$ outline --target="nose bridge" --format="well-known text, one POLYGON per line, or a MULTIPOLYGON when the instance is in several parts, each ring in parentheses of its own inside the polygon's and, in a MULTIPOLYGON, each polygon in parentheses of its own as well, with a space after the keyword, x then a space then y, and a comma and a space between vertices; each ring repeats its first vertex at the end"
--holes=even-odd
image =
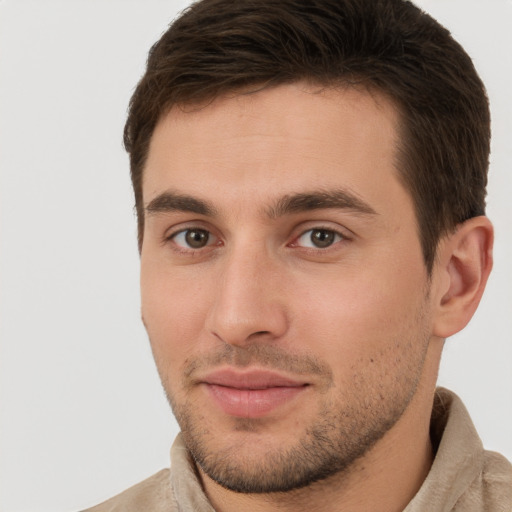
POLYGON ((279 284, 279 264, 266 249, 263 243, 248 240, 233 244, 223 257, 220 264, 218 284, 209 317, 209 330, 220 339, 230 344, 243 344, 256 336, 264 336, 268 339, 276 338, 283 335, 287 327, 286 310, 279 284))

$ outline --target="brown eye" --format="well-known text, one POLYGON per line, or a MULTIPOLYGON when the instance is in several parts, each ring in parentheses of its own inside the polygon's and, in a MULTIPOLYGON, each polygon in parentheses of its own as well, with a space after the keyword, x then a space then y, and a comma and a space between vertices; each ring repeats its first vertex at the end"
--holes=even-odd
POLYGON ((330 246, 335 240, 335 233, 331 231, 323 230, 313 230, 311 234, 311 240, 314 245, 321 248, 330 246))
POLYGON ((193 249, 200 249, 207 246, 211 243, 211 238, 210 233, 206 230, 194 228, 190 229, 184 230, 176 234, 172 237, 175 243, 179 246, 184 248, 193 249))
POLYGON ((298 241, 298 245, 303 247, 316 248, 323 249, 321 248, 326 248, 343 239, 343 236, 336 232, 332 230, 317 228, 316 229, 312 229, 305 232, 299 237, 298 241))
POLYGON ((187 244, 192 248, 201 248, 207 245, 209 238, 209 233, 204 230, 192 229, 186 231, 185 238, 187 244))

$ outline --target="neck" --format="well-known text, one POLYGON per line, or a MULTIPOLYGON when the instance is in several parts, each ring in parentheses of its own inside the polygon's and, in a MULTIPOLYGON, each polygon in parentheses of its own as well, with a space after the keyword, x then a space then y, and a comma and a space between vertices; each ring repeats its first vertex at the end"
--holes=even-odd
MULTIPOLYGON (((415 394, 401 418, 375 446, 343 473, 339 473, 303 488, 284 493, 258 494, 241 494, 225 489, 200 471, 203 486, 207 495, 215 510, 222 512, 235 512, 241 510, 250 510, 254 512, 292 511, 297 512, 314 510, 320 512, 339 510, 346 512, 360 512, 364 510, 378 510, 382 512, 398 512, 404 509, 420 488, 430 469, 433 459, 429 430, 438 363, 434 354, 427 361, 421 381, 415 394)), ((432 348, 428 351, 435 351, 436 347, 432 348)))

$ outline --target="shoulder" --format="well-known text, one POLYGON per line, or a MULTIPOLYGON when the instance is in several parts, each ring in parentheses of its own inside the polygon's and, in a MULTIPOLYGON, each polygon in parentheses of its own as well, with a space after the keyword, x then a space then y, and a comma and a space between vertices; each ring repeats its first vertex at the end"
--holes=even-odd
POLYGON ((505 457, 498 453, 489 451, 485 451, 481 472, 473 481, 465 493, 461 496, 456 505, 454 511, 482 510, 496 512, 510 512, 512 509, 512 465, 505 457), (478 506, 481 508, 474 508, 478 506))
POLYGON ((147 479, 133 486, 114 497, 98 505, 83 511, 84 512, 138 512, 142 510, 150 510, 153 512, 171 512, 177 509, 170 482, 170 473, 169 469, 163 469, 147 479))
POLYGON ((486 451, 485 454, 481 481, 482 491, 485 494, 490 506, 489 510, 505 511, 510 512, 512 509, 512 464, 503 456, 497 452, 486 451), (493 504, 495 508, 491 508, 493 504))

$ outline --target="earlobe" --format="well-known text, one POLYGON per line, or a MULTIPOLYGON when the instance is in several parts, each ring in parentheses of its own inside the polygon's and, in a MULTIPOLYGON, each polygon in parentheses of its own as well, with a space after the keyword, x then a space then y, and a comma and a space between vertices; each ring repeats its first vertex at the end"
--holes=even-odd
POLYGON ((446 338, 456 333, 465 327, 475 312, 482 296, 492 265, 493 229, 492 224, 486 216, 480 216, 468 220, 458 226, 455 232, 445 237, 440 244, 435 278, 439 284, 435 301, 434 335, 442 338, 446 338))

